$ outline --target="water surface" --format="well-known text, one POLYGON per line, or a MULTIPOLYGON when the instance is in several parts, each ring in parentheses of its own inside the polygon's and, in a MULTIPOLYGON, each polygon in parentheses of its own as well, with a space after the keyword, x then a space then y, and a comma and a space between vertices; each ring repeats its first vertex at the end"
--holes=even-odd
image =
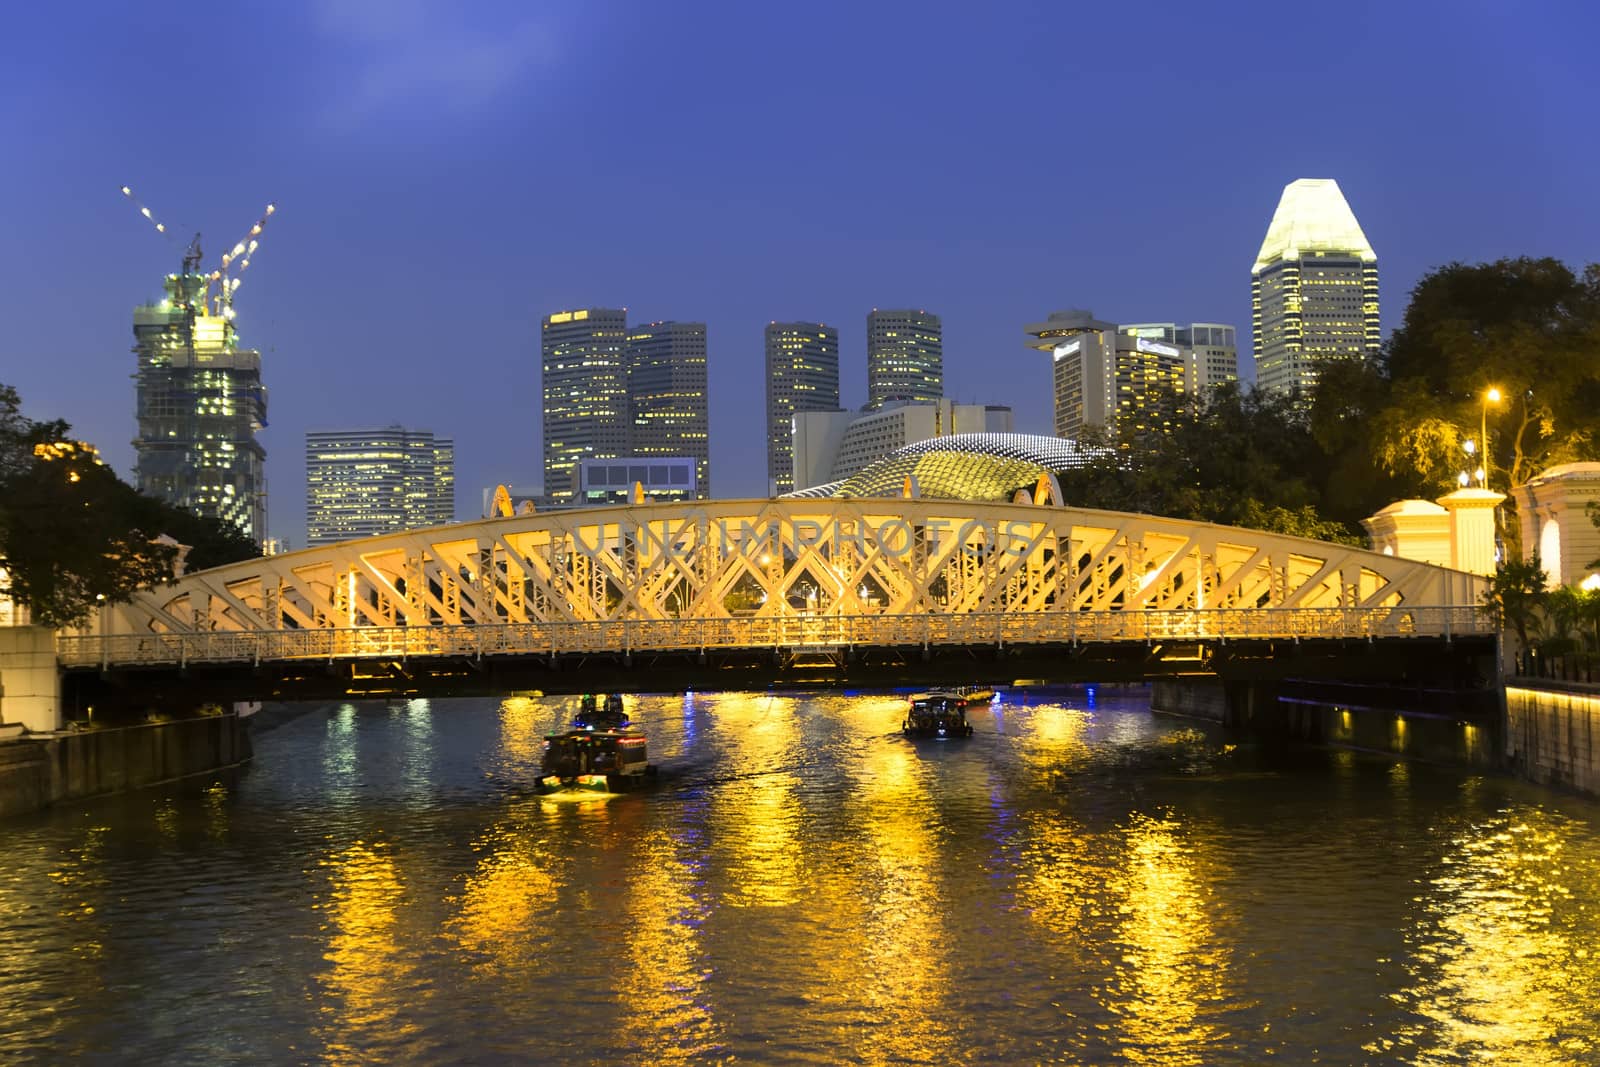
POLYGON ((1149 713, 1143 690, 1014 693, 975 714, 971 740, 910 742, 899 735, 904 694, 709 694, 629 700, 662 771, 655 789, 640 794, 536 796, 530 788, 543 734, 571 716, 570 701, 517 698, 329 706, 257 734, 255 764, 235 777, 76 805, 0 824, 0 1061, 131 1063, 1335 1063, 1600 1063, 1600 842, 1596 807, 1500 779, 1343 753, 1231 751, 1222 736, 1149 713))

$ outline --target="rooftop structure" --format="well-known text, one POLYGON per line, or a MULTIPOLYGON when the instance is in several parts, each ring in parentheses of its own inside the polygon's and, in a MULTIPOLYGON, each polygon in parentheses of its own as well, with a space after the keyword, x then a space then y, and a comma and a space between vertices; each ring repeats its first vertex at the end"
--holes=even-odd
POLYGON ((1330 360, 1371 358, 1377 354, 1380 342, 1378 271, 1376 255, 1337 184, 1333 179, 1299 179, 1286 186, 1252 268, 1253 344, 1257 382, 1264 390, 1308 392, 1316 383, 1318 363, 1330 360))
POLYGON ((1010 502, 1022 491, 1034 492, 1042 477, 1051 482, 1059 472, 1086 464, 1095 454, 1061 438, 1009 433, 970 433, 929 439, 903 447, 844 480, 788 494, 800 498, 849 497, 900 497, 908 493, 921 498, 973 501, 1010 502))
POLYGON ((907 444, 963 432, 990 432, 1009 433, 1013 428, 1011 408, 997 405, 959 405, 947 399, 934 402, 894 402, 878 411, 797 413, 794 417, 793 455, 796 486, 802 488, 844 479, 907 444))
POLYGON ((639 488, 644 498, 653 501, 697 499, 708 495, 697 481, 698 457, 689 456, 630 455, 609 459, 586 459, 580 462, 578 504, 585 505, 630 502, 635 487, 639 488))

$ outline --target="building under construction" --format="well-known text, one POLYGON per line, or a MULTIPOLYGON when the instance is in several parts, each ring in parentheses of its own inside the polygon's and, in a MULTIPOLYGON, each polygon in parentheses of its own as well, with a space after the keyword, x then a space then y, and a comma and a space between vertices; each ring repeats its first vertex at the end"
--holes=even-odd
POLYGON ((232 522, 257 542, 265 536, 265 451, 255 436, 266 424, 266 390, 261 381, 260 352, 240 347, 233 322, 232 295, 240 280, 229 275, 229 266, 245 267, 266 216, 222 261, 221 270, 203 272, 198 235, 184 256, 181 271, 164 279, 165 299, 135 308, 133 325, 136 357, 136 479, 139 490, 200 514, 232 522), (212 282, 220 282, 220 294, 212 296, 212 282))

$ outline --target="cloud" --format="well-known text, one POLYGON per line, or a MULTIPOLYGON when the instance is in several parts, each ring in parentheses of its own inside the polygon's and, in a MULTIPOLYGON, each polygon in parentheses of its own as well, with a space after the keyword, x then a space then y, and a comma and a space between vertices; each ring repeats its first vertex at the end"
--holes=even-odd
POLYGON ((403 104, 411 113, 458 116, 484 107, 554 61, 556 55, 549 26, 528 17, 517 3, 504 12, 489 13, 485 5, 450 3, 439 0, 315 0, 314 19, 318 31, 339 49, 342 72, 327 114, 335 123, 344 124, 369 119, 403 104))

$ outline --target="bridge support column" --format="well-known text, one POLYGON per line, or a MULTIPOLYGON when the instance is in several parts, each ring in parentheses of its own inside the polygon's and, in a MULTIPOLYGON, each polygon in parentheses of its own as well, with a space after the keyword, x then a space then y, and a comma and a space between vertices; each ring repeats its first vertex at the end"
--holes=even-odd
POLYGON ((62 727, 60 674, 56 659, 54 632, 45 627, 20 626, 16 627, 0 627, 0 726, 20 725, 30 732, 54 732, 62 727))

